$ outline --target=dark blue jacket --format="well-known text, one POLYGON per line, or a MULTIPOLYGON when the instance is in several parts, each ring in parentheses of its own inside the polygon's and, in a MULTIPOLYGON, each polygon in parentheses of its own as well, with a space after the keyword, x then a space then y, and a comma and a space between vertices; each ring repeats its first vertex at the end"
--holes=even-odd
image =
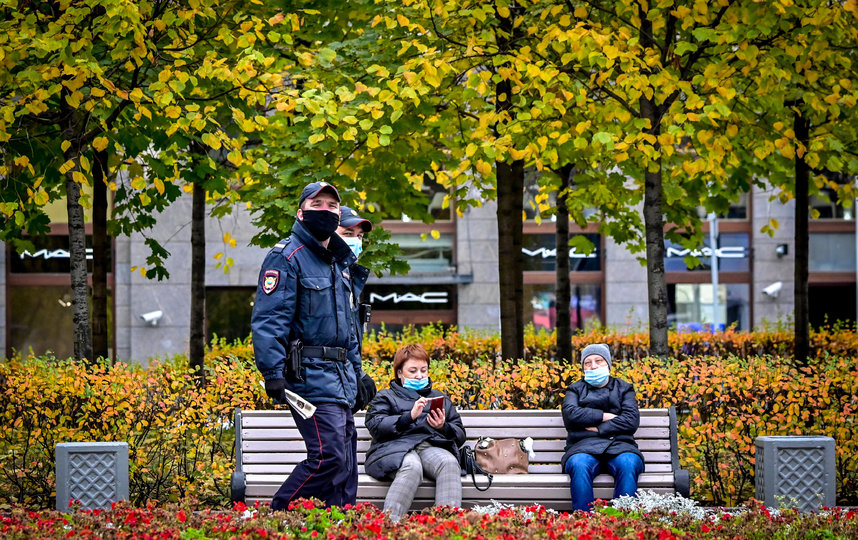
POLYGON ((582 379, 569 386, 566 393, 562 407, 562 417, 568 433, 565 451, 561 461, 561 468, 565 467, 565 463, 570 456, 577 453, 585 453, 596 456, 614 456, 626 452, 636 453, 643 459, 633 436, 640 424, 639 410, 634 388, 631 383, 611 377, 605 387, 594 388, 582 379), (618 415, 614 419, 604 422, 602 420, 604 411, 618 415), (597 427, 599 432, 587 430, 586 427, 597 427))
POLYGON ((268 253, 261 268, 251 324, 256 365, 266 380, 285 379, 284 369, 290 341, 300 339, 305 346, 328 346, 348 349, 346 363, 320 358, 303 358, 302 374, 305 382, 286 381, 287 388, 313 403, 338 403, 349 407, 353 406, 357 391, 357 380, 362 374, 358 337, 355 330, 353 310, 357 300, 353 291, 362 287, 367 275, 355 278, 351 271, 356 259, 349 247, 338 235, 333 234, 326 249, 313 237, 300 221, 296 221, 290 237, 279 243, 268 253))

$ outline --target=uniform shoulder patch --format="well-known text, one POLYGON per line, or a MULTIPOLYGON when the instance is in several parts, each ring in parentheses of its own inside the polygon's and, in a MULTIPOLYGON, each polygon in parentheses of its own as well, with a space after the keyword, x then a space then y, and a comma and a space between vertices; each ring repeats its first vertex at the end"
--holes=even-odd
POLYGON ((265 293, 269 295, 276 289, 279 282, 280 273, 279 270, 266 270, 264 274, 263 279, 262 288, 265 293))

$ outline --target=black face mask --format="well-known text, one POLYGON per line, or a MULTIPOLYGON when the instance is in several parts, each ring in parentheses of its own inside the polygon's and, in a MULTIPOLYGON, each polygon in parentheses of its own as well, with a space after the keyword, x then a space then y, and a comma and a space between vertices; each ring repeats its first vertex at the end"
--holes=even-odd
POLYGON ((326 210, 302 210, 303 217, 302 221, 304 225, 315 238, 321 242, 331 237, 337 229, 339 225, 339 214, 326 210))

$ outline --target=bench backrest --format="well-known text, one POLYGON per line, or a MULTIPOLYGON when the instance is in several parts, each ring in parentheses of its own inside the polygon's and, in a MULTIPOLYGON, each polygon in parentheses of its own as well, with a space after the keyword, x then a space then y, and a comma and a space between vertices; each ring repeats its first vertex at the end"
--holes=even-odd
MULTIPOLYGON (((533 437, 536 459, 531 461, 529 468, 530 474, 556 474, 561 472, 559 464, 563 454, 567 435, 562 419, 560 409, 552 410, 459 410, 470 443, 474 444, 479 437, 486 436, 498 439, 513 437, 522 438, 533 437)), ((296 464, 305 459, 305 445, 288 410, 262 411, 238 411, 236 413, 236 456, 237 470, 249 473, 290 473, 296 464)), ((646 473, 669 473, 678 469, 675 413, 673 408, 658 409, 641 409, 641 422, 635 437, 646 462, 646 473)), ((364 412, 355 415, 358 439, 358 453, 359 473, 363 473, 363 461, 372 439, 364 425, 364 412)))

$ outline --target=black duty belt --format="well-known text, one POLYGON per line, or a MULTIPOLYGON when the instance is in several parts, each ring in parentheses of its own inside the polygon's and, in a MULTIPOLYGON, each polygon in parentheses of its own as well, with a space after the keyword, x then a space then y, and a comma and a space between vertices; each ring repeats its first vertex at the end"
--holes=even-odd
POLYGON ((316 346, 305 346, 302 347, 302 355, 306 358, 320 358, 342 362, 346 362, 347 352, 345 348, 338 347, 316 346))

